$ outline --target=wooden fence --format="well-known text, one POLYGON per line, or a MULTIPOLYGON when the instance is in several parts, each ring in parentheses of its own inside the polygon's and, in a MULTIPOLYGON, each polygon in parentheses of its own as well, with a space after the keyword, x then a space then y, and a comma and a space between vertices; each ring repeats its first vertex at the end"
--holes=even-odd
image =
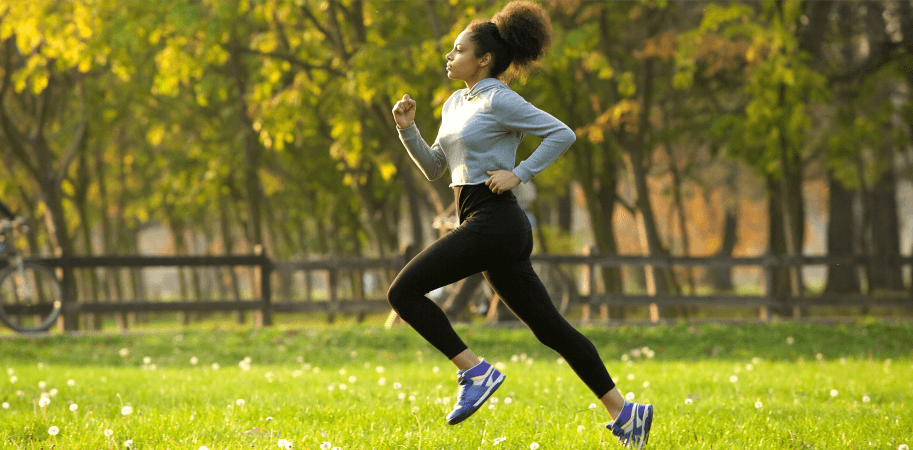
MULTIPOLYGON (((582 305, 582 321, 591 320, 591 307, 597 308, 606 320, 607 308, 614 306, 645 306, 650 308, 652 320, 658 320, 660 308, 670 306, 704 307, 731 306, 757 308, 761 319, 768 319, 768 310, 790 308, 794 311, 810 306, 896 307, 913 309, 913 287, 898 295, 831 295, 809 296, 799 290, 798 295, 773 292, 774 272, 783 268, 817 265, 846 264, 863 267, 874 262, 868 257, 806 257, 770 256, 750 258, 712 257, 657 257, 590 255, 532 255, 533 262, 553 265, 575 275, 568 278, 571 304, 582 305), (763 283, 757 295, 718 294, 702 295, 670 295, 656 292, 654 271, 674 267, 715 267, 755 266, 763 272, 763 283), (598 272, 601 267, 629 267, 646 268, 646 293, 601 293, 597 286, 598 272)), ((77 291, 71 269, 189 267, 193 268, 210 267, 246 268, 254 271, 248 298, 214 299, 176 299, 161 301, 145 298, 110 301, 65 298, 61 328, 76 329, 80 315, 155 312, 181 312, 252 311, 257 326, 271 326, 274 313, 323 312, 330 322, 339 313, 355 313, 361 318, 367 313, 390 311, 385 297, 386 287, 408 259, 408 252, 391 258, 330 258, 306 261, 274 261, 262 254, 219 256, 79 256, 60 258, 35 258, 26 260, 61 269, 63 290, 70 298, 77 291), (373 280, 373 286, 366 286, 366 280, 373 280), (323 280, 315 283, 315 275, 323 280)), ((913 267, 913 257, 901 257, 891 261, 878 261, 876 264, 913 267)))

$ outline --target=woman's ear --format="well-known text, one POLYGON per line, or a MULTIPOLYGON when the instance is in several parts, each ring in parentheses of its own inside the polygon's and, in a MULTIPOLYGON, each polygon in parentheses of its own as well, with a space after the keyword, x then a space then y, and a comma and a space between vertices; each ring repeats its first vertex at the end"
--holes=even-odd
POLYGON ((485 53, 480 59, 480 67, 484 67, 489 65, 492 61, 492 57, 491 53, 485 53))

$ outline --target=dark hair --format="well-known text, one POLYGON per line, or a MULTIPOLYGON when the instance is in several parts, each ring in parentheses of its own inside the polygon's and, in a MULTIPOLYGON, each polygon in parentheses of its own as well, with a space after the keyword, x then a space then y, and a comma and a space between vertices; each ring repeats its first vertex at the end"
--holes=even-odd
POLYGON ((549 17, 540 5, 527 1, 513 1, 507 5, 490 20, 478 19, 472 22, 467 28, 470 32, 470 39, 475 45, 475 56, 479 57, 491 52, 493 59, 490 76, 497 79, 513 65, 513 71, 505 78, 510 79, 529 68, 534 62, 544 55, 552 41, 552 30, 549 17))

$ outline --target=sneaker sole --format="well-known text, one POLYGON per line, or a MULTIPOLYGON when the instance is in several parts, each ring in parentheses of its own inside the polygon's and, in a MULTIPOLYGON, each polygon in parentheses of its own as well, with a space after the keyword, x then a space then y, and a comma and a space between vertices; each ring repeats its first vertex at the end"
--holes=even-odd
POLYGON ((479 409, 491 396, 500 386, 505 378, 505 374, 501 374, 501 376, 497 379, 495 381, 483 397, 477 402, 473 409, 469 410, 469 412, 461 416, 458 416, 448 421, 448 425, 456 425, 467 419, 479 409))

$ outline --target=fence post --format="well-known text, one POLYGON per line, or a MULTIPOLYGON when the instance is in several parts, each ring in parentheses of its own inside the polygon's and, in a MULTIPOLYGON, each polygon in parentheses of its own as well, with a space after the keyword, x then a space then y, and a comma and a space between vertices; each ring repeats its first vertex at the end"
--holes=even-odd
MULTIPOLYGON (((763 290, 763 295, 768 304, 772 304, 775 297, 774 286, 774 274, 776 263, 775 259, 773 255, 768 255, 763 258, 761 266, 762 273, 764 281, 762 288, 763 290)), ((769 321, 769 309, 767 305, 759 307, 759 320, 764 321, 769 321)))
POLYGON ((273 325, 272 314, 272 290, 271 285, 272 263, 266 254, 262 246, 258 246, 256 250, 260 260, 259 266, 260 270, 261 310, 261 326, 266 327, 273 325))
POLYGON ((335 317, 338 310, 338 267, 334 258, 333 265, 334 266, 328 269, 328 305, 327 309, 328 313, 327 318, 328 323, 331 324, 335 321, 335 317))

